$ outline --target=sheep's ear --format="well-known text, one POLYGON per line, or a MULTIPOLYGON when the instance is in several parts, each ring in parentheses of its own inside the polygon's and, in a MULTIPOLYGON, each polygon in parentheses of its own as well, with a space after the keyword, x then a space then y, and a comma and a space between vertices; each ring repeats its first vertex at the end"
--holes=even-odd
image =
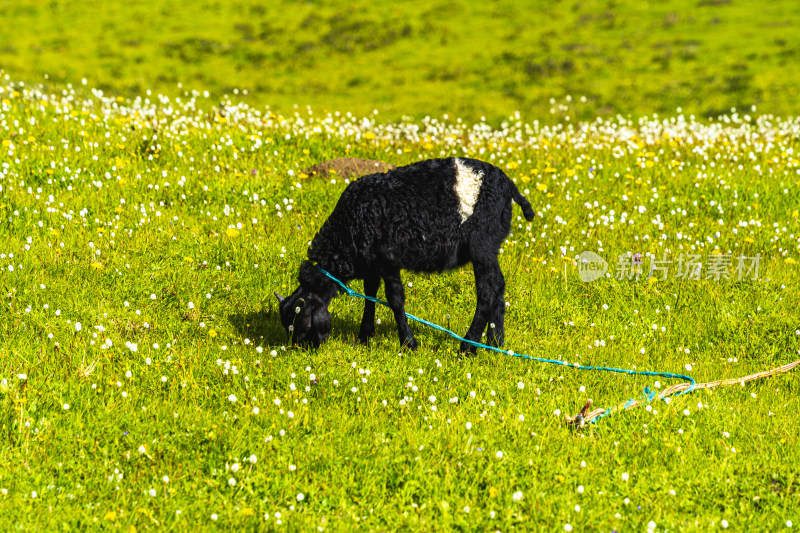
POLYGON ((286 299, 283 297, 275 291, 274 294, 280 303, 281 303, 286 299))
POLYGON ((303 298, 299 298, 298 300, 298 304, 300 308, 304 308, 306 306, 306 302, 303 298))

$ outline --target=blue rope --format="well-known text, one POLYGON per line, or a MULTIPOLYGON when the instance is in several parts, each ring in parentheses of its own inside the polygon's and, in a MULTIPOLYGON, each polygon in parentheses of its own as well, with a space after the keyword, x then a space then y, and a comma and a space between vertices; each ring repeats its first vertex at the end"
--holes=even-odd
MULTIPOLYGON (((505 350, 466 339, 447 329, 434 323, 405 312, 406 317, 410 319, 447 334, 456 339, 474 346, 507 355, 538 362, 570 367, 579 370, 602 371, 635 375, 659 377, 670 379, 679 379, 691 383, 687 389, 676 394, 676 396, 689 393, 694 389, 696 382, 692 377, 685 375, 665 372, 643 371, 638 371, 599 366, 586 366, 576 363, 570 364, 565 361, 536 357, 523 354, 518 354, 510 350, 505 350)), ((318 265, 315 265, 322 273, 335 282, 349 295, 377 303, 390 308, 388 303, 376 298, 361 294, 348 287, 338 279, 318 265)), ((650 387, 646 387, 644 393, 649 402, 658 395, 650 391, 650 387)), ((593 423, 612 412, 610 408, 590 422, 593 423)), ((629 399, 623 409, 632 403, 635 399, 629 399)))

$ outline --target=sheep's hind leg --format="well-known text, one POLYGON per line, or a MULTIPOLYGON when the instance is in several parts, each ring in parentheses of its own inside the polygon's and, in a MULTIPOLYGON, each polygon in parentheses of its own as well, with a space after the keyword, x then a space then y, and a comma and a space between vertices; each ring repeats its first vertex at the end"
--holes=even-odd
MULTIPOLYGON (((369 339, 375 335, 375 303, 369 300, 365 300, 364 311, 360 328, 359 339, 362 343, 367 343, 369 339)), ((380 282, 380 277, 376 274, 373 276, 369 276, 364 279, 364 290, 366 296, 376 297, 380 282)))
MULTIPOLYGON (((503 342, 503 314, 497 312, 497 305, 504 305, 503 299, 504 283, 503 275, 496 257, 492 257, 486 264, 473 262, 477 298, 476 311, 472 322, 464 338, 471 341, 480 342, 483 333, 491 316, 495 321, 495 327, 490 329, 488 341, 491 346, 503 342)), ((464 352, 476 353, 477 349, 474 345, 462 341, 460 349, 464 352)))
POLYGON ((405 299, 404 290, 399 270, 384 274, 385 290, 388 303, 394 314, 398 329, 399 337, 401 344, 413 350, 417 348, 418 344, 408 324, 404 309, 404 303, 405 299))
POLYGON ((489 322, 487 330, 488 345, 496 347, 504 346, 504 325, 505 303, 504 295, 505 285, 502 271, 499 271, 500 286, 496 294, 496 299, 489 316, 489 322))

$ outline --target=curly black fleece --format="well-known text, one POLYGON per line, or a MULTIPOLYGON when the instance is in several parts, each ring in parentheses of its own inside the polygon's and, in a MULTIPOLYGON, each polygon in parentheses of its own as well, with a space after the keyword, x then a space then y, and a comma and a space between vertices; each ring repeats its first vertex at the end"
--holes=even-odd
MULTIPOLYGON (((504 172, 491 164, 472 159, 459 159, 459 164, 482 176, 479 193, 471 215, 463 221, 455 188, 457 176, 456 158, 423 161, 384 173, 365 176, 352 183, 345 189, 333 211, 314 238, 308 252, 308 258, 344 282, 363 278, 366 295, 374 297, 383 278, 386 296, 396 318, 401 342, 414 349, 417 345, 404 314, 404 291, 400 273, 402 269, 424 272, 442 272, 472 262, 476 281, 477 305, 475 316, 465 338, 478 341, 489 322, 494 324, 487 333, 489 344, 503 344, 504 291, 505 285, 497 258, 499 248, 509 233, 513 200, 521 206, 525 218, 530 221, 535 216, 531 206, 504 172)), ((306 260, 299 270, 300 287, 281 303, 281 314, 285 327, 295 323, 295 339, 318 345, 327 338, 327 331, 315 332, 314 319, 322 323, 330 301, 338 292, 337 286, 306 260)), ((359 335, 363 342, 374 334, 374 303, 367 301, 359 335)), ((462 350, 470 350, 470 346, 462 342, 462 350)))

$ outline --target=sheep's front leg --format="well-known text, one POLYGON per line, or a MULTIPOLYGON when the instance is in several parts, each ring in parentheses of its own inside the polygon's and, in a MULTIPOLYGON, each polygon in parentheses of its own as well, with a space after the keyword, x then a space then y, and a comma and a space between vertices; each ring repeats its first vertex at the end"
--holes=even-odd
POLYGON ((388 303, 394 314, 398 329, 399 338, 402 345, 408 346, 412 350, 417 348, 418 344, 407 322, 404 309, 404 300, 405 302, 404 289, 399 270, 384 274, 385 290, 388 303))
MULTIPOLYGON (((464 338, 470 340, 479 342, 490 318, 494 321, 494 328, 490 328, 488 336, 488 343, 495 346, 502 343, 504 339, 503 324, 504 303, 503 298, 505 283, 496 257, 492 257, 490 261, 483 263, 474 262, 473 264, 476 286, 477 301, 476 310, 472 323, 464 338), (498 305, 503 306, 502 310, 498 309, 498 305)), ((461 342, 461 352, 468 352, 475 353, 478 348, 466 342, 461 342)))
MULTIPOLYGON (((365 300, 364 311, 360 328, 359 339, 362 343, 366 343, 369 339, 375 335, 375 303, 369 300, 365 300)), ((364 277, 364 290, 366 296, 376 297, 380 282, 380 277, 376 274, 373 276, 364 277)))

